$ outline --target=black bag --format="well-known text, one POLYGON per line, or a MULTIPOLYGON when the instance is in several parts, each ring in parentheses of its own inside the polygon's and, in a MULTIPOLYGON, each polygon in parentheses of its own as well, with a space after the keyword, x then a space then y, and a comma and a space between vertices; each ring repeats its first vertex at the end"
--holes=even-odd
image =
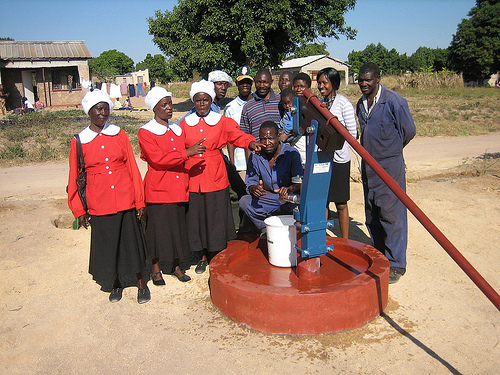
POLYGON ((86 196, 86 188, 87 172, 85 166, 82 147, 80 139, 78 134, 75 134, 75 138, 77 143, 77 158, 78 176, 76 179, 78 193, 84 208, 87 213, 88 211, 86 196))

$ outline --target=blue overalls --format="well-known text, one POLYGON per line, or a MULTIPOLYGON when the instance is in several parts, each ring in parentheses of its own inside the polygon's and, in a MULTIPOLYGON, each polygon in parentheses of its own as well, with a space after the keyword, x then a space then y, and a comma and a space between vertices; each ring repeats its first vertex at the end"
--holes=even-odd
MULTIPOLYGON (((405 164, 403 156, 403 147, 415 136, 416 128, 406 100, 391 90, 379 84, 379 90, 382 90, 378 102, 374 104, 369 114, 364 107, 362 97, 357 104, 357 114, 361 131, 361 144, 396 182, 406 192, 405 169, 405 164)), ((373 246, 382 252, 389 260, 392 268, 406 269, 407 227, 407 210, 405 206, 368 165, 363 160, 362 165, 362 178, 364 191, 366 224, 373 242, 373 246)))
POLYGON ((263 187, 268 193, 261 197, 257 197, 250 195, 244 195, 239 202, 240 207, 249 217, 259 230, 264 231, 266 227, 264 221, 268 217, 272 215, 283 214, 290 214, 295 206, 294 204, 288 202, 283 204, 279 201, 279 194, 273 191, 282 187, 288 187, 292 185, 291 178, 295 176, 303 176, 303 170, 300 155, 296 149, 289 145, 280 142, 281 146, 280 153, 276 160, 272 172, 270 169, 268 160, 264 157, 258 154, 251 154, 248 161, 246 180, 247 192, 250 185, 258 185, 261 179, 263 187))

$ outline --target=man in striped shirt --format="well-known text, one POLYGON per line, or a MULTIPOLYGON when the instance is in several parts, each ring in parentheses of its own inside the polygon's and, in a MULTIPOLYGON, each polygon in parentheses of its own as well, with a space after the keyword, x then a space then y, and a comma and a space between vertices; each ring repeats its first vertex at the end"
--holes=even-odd
POLYGON ((280 96, 274 93, 274 91, 270 88, 273 81, 270 71, 267 69, 263 68, 259 70, 254 79, 255 88, 255 92, 252 99, 245 104, 242 111, 240 123, 240 129, 245 132, 254 136, 259 143, 259 134, 261 125, 266 121, 272 121, 278 124, 281 119, 279 108, 280 96))

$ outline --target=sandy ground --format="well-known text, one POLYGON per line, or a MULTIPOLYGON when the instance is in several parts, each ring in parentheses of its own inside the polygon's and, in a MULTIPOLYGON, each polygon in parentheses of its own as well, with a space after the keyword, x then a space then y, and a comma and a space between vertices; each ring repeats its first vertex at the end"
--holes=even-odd
MULTIPOLYGON (((384 315, 355 330, 315 336, 294 336, 267 334, 246 328, 227 318, 211 304, 207 273, 197 276, 193 270, 187 271, 194 279, 188 283, 181 283, 171 277, 166 278, 167 285, 162 288, 151 285, 152 300, 143 306, 136 303, 136 288, 126 288, 122 301, 112 304, 87 273, 90 231, 67 229, 72 218, 65 201, 67 165, 24 166, 0 169, 0 265, 1 271, 0 374, 216 374, 222 373, 275 374, 497 374, 500 367, 500 313, 411 215, 410 220, 407 274, 389 289, 390 300, 384 315)), ((496 290, 500 291, 499 247, 500 221, 500 174, 491 160, 467 167, 475 158, 487 153, 498 159, 500 151, 500 134, 476 137, 414 139, 406 149, 410 196, 496 290), (489 171, 473 178, 463 171, 489 171)), ((350 205, 351 238, 363 242, 370 242, 365 228, 361 184, 353 183, 350 205)))

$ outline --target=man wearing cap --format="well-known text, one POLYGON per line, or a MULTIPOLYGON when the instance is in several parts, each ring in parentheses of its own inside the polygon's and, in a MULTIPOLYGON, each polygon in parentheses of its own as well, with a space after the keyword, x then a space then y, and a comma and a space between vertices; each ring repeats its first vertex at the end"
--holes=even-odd
POLYGON ((254 80, 256 90, 251 100, 247 102, 242 111, 240 123, 240 129, 245 132, 254 136, 258 142, 260 127, 265 121, 272 121, 278 124, 281 119, 279 108, 280 96, 274 93, 274 91, 270 88, 273 81, 270 71, 268 69, 262 68, 257 73, 254 80))

